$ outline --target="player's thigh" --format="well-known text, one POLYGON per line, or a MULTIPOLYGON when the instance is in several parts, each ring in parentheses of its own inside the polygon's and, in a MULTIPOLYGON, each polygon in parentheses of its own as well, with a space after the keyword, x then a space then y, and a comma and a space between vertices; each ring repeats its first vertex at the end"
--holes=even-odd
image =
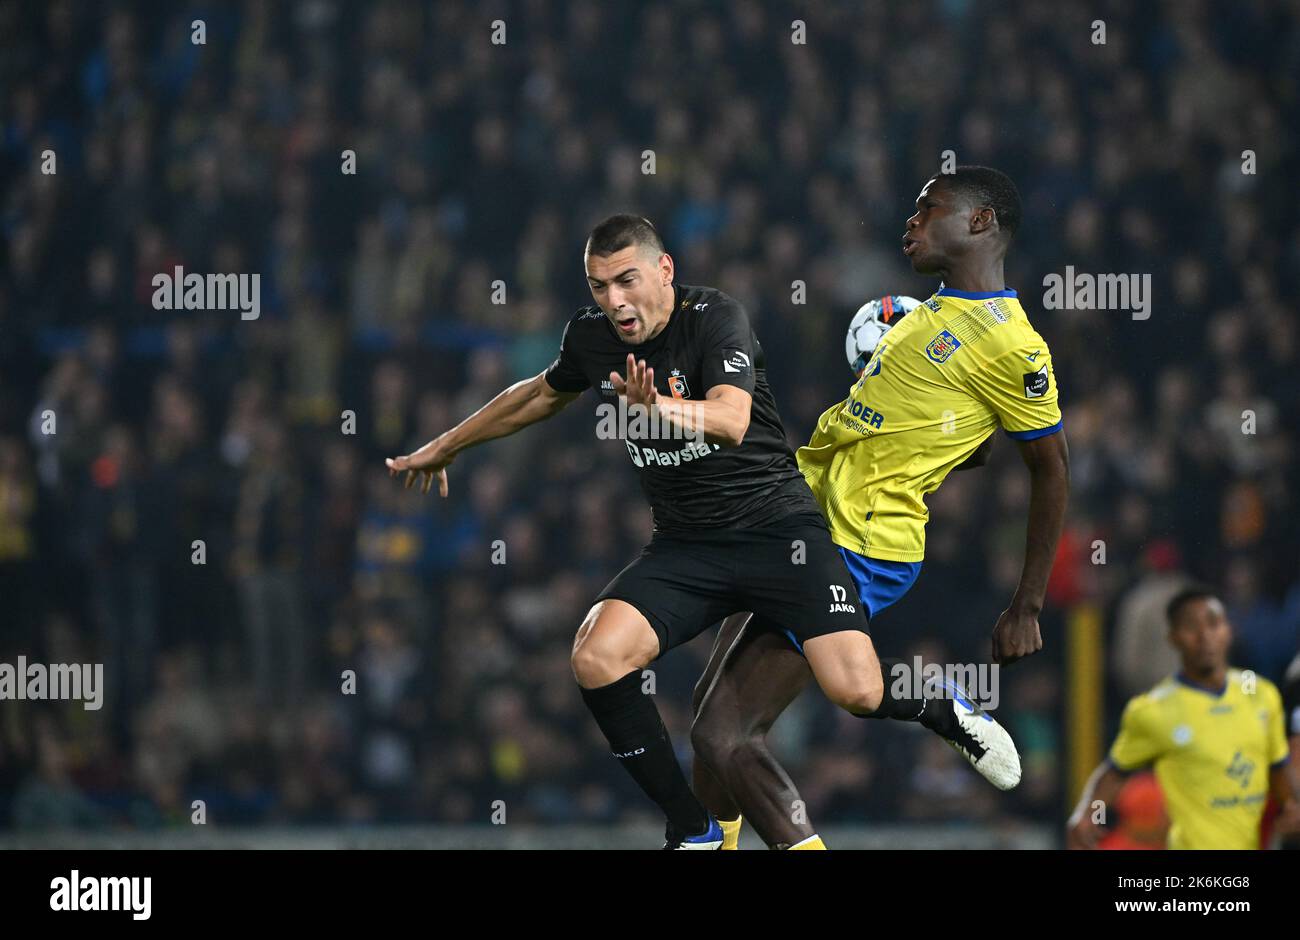
POLYGON ((724 660, 740 638, 744 629, 753 616, 751 612, 739 612, 728 616, 722 622, 715 637, 714 643, 704 670, 694 689, 692 699, 692 713, 697 714, 707 691, 712 684, 724 660))
POLYGON ((800 649, 809 638, 849 630, 866 633, 869 627, 866 613, 858 597, 853 577, 819 517, 799 516, 780 525, 751 533, 745 563, 744 577, 738 588, 739 600, 769 623, 778 625, 800 649))
POLYGON ((775 625, 757 616, 741 627, 730 644, 724 648, 704 691, 692 732, 692 739, 700 749, 714 757, 744 743, 748 739, 765 734, 780 715, 805 687, 812 676, 809 664, 775 625))
POLYGON ((599 593, 597 602, 616 600, 635 609, 648 624, 659 641, 651 660, 690 640, 734 611, 736 606, 729 596, 730 581, 729 577, 730 557, 725 546, 707 541, 656 538, 599 593))
POLYGON ((824 526, 817 521, 796 520, 786 525, 771 544, 761 544, 755 554, 756 576, 745 591, 745 597, 767 622, 776 624, 789 641, 805 655, 819 685, 831 700, 855 712, 872 711, 879 704, 881 689, 879 665, 869 633, 867 613, 858 595, 856 581, 824 526), (800 550, 792 554, 787 546, 793 542, 800 550))
POLYGON ((873 618, 902 598, 914 586, 921 569, 921 562, 903 562, 869 558, 837 545, 836 550, 844 562, 854 581, 857 594, 869 619, 873 618))
POLYGON ((871 713, 879 707, 884 690, 881 668, 871 637, 865 633, 853 629, 809 638, 803 645, 803 652, 809 666, 819 685, 830 700, 857 714, 871 713))

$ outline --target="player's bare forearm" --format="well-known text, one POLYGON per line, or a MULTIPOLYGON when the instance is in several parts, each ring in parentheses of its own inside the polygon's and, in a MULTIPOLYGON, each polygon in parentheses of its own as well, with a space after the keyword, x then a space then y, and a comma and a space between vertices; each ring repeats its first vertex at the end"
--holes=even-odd
POLYGON ((1064 430, 1051 435, 1018 444, 1022 457, 1029 471, 1031 488, 1027 527, 1025 558, 1019 585, 1012 600, 1012 609, 1021 609, 1037 614, 1041 609, 1064 521, 1069 493, 1068 452, 1064 430))
POLYGON ((392 476, 406 471, 406 485, 409 489, 419 476, 422 492, 427 493, 437 478, 440 496, 448 496, 447 467, 462 449, 511 434, 529 425, 552 416, 576 398, 578 393, 560 392, 551 387, 543 373, 512 385, 455 427, 430 441, 412 453, 385 460, 392 476))
POLYGON ((1010 665, 1042 649, 1041 629, 1038 620, 1064 520, 1069 488, 1068 455, 1063 430, 1034 440, 1018 442, 1022 457, 1029 471, 1031 492, 1027 526, 1025 557, 1019 584, 1009 606, 999 617, 992 634, 992 660, 1000 665, 1010 665))
POLYGON ((551 388, 543 373, 508 387, 477 411, 438 438, 445 453, 452 456, 469 447, 512 434, 534 423, 552 417, 578 396, 573 393, 563 393, 551 388))
POLYGON ((740 446, 749 425, 751 397, 743 390, 729 386, 714 386, 703 401, 658 398, 656 406, 660 415, 690 435, 701 435, 706 442, 727 447, 740 446))
POLYGON ((1067 847, 1078 849, 1093 848, 1101 834, 1099 825, 1094 820, 1094 808, 1099 801, 1103 810, 1102 819, 1106 818, 1109 809, 1115 805, 1125 778, 1109 761, 1103 761, 1094 771, 1085 784, 1080 799, 1067 823, 1067 847))

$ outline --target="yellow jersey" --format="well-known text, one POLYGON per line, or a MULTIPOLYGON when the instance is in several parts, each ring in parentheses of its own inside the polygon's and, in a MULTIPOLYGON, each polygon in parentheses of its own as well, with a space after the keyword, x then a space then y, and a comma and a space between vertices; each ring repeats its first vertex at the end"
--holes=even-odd
POLYGON ((1049 435, 1062 427, 1050 350, 1030 323, 1013 290, 973 293, 942 288, 887 332, 846 399, 823 412, 809 443, 796 453, 800 468, 822 508, 835 543, 861 555, 889 561, 916 562, 923 560, 928 511, 923 498, 936 489, 951 470, 966 460, 999 426, 1013 438, 1024 440, 1049 435))
POLYGON ((1260 844, 1260 824, 1268 793, 1271 767, 1284 763, 1288 756, 1280 692, 1269 680, 1231 668, 1222 691, 1206 690, 1179 676, 1166 678, 1151 690, 1130 700, 1124 711, 1119 732, 1108 759, 1120 771, 1127 772, 1152 764, 1166 801, 1171 826, 1168 837, 1169 849, 1258 849, 1260 844))

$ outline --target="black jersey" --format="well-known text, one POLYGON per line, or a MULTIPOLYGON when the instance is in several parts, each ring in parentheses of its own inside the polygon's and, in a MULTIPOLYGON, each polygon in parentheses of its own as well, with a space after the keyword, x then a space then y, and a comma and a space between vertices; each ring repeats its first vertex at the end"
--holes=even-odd
POLYGON ((668 322, 656 337, 638 346, 622 342, 605 313, 596 305, 584 307, 566 325, 559 355, 544 375, 557 391, 576 392, 595 387, 603 397, 600 412, 607 417, 619 404, 609 376, 612 371, 625 376, 629 351, 654 369, 657 394, 666 398, 703 400, 714 385, 725 384, 740 388, 752 395, 751 421, 740 446, 727 448, 701 440, 652 438, 629 432, 623 439, 653 511, 656 532, 761 527, 796 512, 820 512, 796 462, 767 382, 764 355, 744 309, 735 299, 713 288, 676 285, 674 307, 668 322))

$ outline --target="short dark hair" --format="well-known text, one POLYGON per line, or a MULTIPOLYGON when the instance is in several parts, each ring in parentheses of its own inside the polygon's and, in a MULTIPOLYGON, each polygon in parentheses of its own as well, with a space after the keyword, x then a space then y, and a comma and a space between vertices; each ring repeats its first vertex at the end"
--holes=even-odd
POLYGON ((1015 235, 1022 221, 1022 203, 1016 186, 1007 175, 993 168, 973 165, 960 165, 951 173, 937 175, 938 179, 953 193, 967 198, 976 206, 990 206, 996 215, 1000 231, 1005 232, 1008 240, 1015 235))
POLYGON ((630 214, 618 214, 609 217, 598 224, 591 232, 587 241, 586 251, 587 255, 607 256, 635 244, 652 248, 658 256, 665 252, 663 241, 651 221, 639 216, 630 214))
POLYGON ((1171 598, 1166 607, 1166 616, 1168 625, 1172 630, 1176 620, 1185 606, 1197 600, 1208 599, 1217 599, 1217 595, 1214 590, 1203 584, 1192 584, 1181 589, 1171 598))

